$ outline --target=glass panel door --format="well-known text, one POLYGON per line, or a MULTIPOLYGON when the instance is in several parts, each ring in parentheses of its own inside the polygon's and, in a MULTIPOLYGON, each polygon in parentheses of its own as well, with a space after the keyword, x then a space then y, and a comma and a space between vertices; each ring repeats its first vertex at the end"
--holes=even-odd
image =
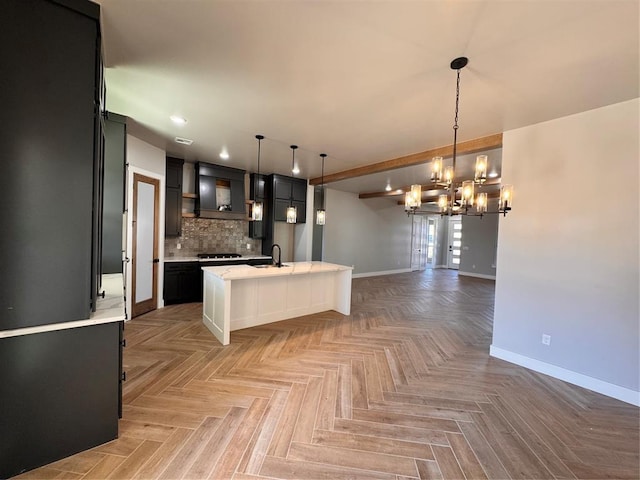
POLYGON ((462 246, 462 222, 460 217, 449 217, 449 232, 448 269, 459 269, 462 246))

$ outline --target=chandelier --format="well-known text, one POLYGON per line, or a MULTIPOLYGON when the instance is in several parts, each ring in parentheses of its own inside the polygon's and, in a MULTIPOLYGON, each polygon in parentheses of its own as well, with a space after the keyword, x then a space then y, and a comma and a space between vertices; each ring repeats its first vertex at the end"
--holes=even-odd
MULTIPOLYGON (((489 194, 480 190, 487 179, 488 159, 487 155, 478 155, 476 159, 474 178, 460 182, 455 180, 455 172, 457 156, 457 142, 460 87, 460 71, 468 64, 468 58, 460 57, 453 60, 450 65, 451 69, 457 71, 455 110, 455 116, 453 128, 454 134, 452 165, 443 168, 443 158, 438 156, 432 159, 430 179, 434 185, 443 187, 448 193, 439 195, 437 205, 441 215, 474 215, 481 216, 488 213, 501 213, 505 215, 512 209, 513 185, 501 185, 497 211, 488 211, 489 194)), ((414 183, 405 194, 405 211, 409 214, 416 214, 422 203, 422 186, 414 183)))

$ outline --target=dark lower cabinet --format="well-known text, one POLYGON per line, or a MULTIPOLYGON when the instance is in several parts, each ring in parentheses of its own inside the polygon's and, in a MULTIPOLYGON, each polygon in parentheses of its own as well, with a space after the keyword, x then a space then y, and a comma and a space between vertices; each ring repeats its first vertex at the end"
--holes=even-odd
POLYGON ((272 258, 261 258, 259 259, 242 259, 218 261, 165 262, 164 267, 164 291, 163 295, 165 305, 177 304, 195 302, 202 302, 203 298, 203 276, 202 267, 213 266, 240 265, 266 265, 272 262, 272 258))
POLYGON ((0 397, 2 404, 0 419, 0 478, 7 478, 115 439, 118 435, 121 339, 122 321, 105 324, 11 337, 0 339, 0 397))
POLYGON ((202 286, 201 277, 202 275, 199 262, 167 262, 164 266, 164 299, 165 305, 194 302, 202 301, 202 286))

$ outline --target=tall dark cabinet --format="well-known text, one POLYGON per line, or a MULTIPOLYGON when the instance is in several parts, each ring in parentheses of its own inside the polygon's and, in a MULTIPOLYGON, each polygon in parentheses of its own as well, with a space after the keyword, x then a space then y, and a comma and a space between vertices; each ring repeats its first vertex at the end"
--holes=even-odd
POLYGON ((126 117, 106 111, 104 125, 105 138, 103 196, 102 272, 107 274, 114 273, 122 273, 123 243, 122 233, 123 225, 123 212, 125 208, 125 196, 124 183, 126 163, 126 117))
POLYGON ((265 207, 265 213, 263 225, 263 230, 262 253, 270 256, 274 238, 275 222, 286 222, 286 211, 289 206, 295 206, 297 210, 297 219, 296 223, 306 223, 306 200, 307 180, 276 174, 268 175, 264 183, 265 207))
POLYGON ((0 223, 4 232, 0 237, 0 348, 0 478, 7 478, 118 437, 119 362, 122 321, 67 329, 69 322, 89 319, 101 288, 104 201, 104 88, 102 68, 99 4, 84 0, 4 0, 0 20, 0 64, 6 67, 0 77, 0 102, 2 110, 0 177, 0 223), (51 331, 26 330, 20 328, 50 326, 51 331))
POLYGON ((182 210, 182 193, 183 171, 184 160, 171 157, 166 157, 165 204, 165 237, 172 237, 180 236, 181 232, 182 210))

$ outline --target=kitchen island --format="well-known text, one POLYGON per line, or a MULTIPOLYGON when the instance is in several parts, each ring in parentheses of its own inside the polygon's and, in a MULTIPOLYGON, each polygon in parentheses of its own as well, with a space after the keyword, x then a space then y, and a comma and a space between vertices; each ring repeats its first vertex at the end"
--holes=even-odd
POLYGON ((203 291, 203 323, 223 345, 229 344, 231 331, 330 310, 334 310, 345 315, 350 315, 351 295, 351 281, 352 267, 323 262, 290 262, 280 267, 239 265, 215 267, 203 267, 204 278, 203 291))

